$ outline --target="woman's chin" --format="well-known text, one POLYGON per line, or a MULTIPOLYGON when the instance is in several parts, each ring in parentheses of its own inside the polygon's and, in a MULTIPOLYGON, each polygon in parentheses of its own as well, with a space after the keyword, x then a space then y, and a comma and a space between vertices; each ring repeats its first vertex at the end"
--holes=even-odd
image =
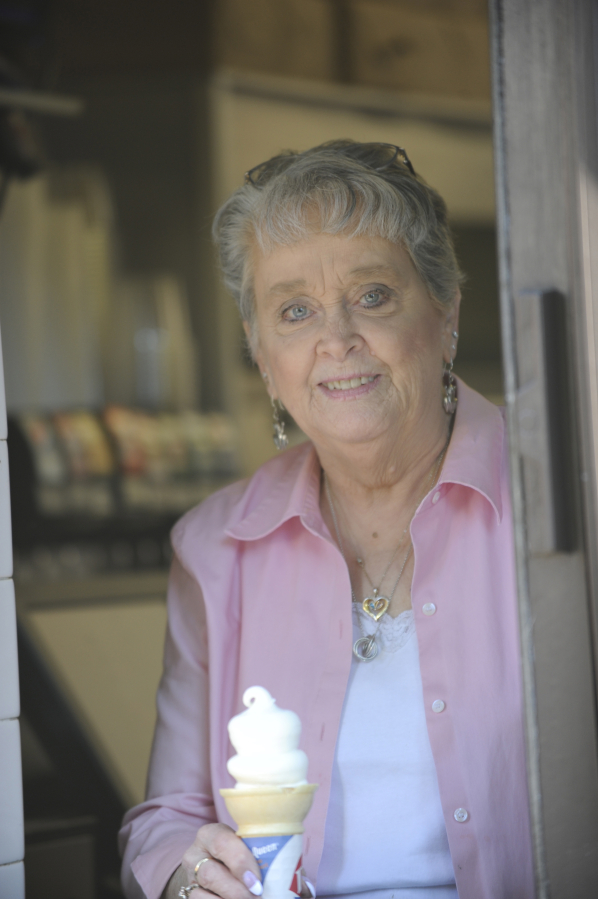
POLYGON ((362 417, 359 421, 353 421, 348 417, 335 421, 334 416, 330 416, 327 420, 323 421, 319 427, 315 429, 311 428, 311 438, 316 447, 321 443, 328 446, 334 443, 356 445, 383 439, 385 434, 388 434, 388 417, 381 421, 378 417, 375 421, 364 421, 362 417))

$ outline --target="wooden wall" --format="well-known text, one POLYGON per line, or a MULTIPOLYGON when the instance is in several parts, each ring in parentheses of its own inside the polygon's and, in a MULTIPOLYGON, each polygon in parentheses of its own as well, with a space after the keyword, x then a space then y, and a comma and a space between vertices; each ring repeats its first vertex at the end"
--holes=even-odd
POLYGON ((443 96, 489 99, 490 91, 486 0, 58 0, 54 18, 57 72, 65 76, 99 74, 149 73, 194 74, 225 67, 268 74, 354 84, 443 96))

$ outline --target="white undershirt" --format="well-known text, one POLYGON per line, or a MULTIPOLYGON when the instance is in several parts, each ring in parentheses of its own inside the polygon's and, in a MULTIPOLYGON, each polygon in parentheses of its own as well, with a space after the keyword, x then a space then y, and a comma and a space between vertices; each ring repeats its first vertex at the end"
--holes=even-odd
MULTIPOLYGON (((427 731, 413 611, 409 610, 393 619, 386 614, 379 623, 377 642, 381 649, 376 659, 370 662, 353 661, 336 748, 323 854, 318 876, 317 889, 319 899, 330 896, 379 899, 457 899, 455 879, 441 806, 436 773, 427 731)), ((378 626, 361 610, 354 606, 354 639, 362 635, 359 622, 367 634, 378 626)))

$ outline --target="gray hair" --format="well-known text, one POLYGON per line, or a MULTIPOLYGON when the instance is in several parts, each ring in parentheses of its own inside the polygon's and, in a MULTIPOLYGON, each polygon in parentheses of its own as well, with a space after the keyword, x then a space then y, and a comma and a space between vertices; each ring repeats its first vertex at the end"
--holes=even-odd
POLYGON ((406 248, 435 305, 443 309, 450 305, 463 278, 457 262, 448 222, 446 205, 441 196, 413 171, 404 151, 385 144, 368 144, 336 139, 301 153, 285 152, 248 172, 245 183, 222 206, 215 217, 213 233, 219 252, 225 282, 234 297, 244 321, 254 325, 254 296, 250 254, 255 243, 265 252, 277 245, 290 245, 318 232, 351 236, 379 236, 406 248))

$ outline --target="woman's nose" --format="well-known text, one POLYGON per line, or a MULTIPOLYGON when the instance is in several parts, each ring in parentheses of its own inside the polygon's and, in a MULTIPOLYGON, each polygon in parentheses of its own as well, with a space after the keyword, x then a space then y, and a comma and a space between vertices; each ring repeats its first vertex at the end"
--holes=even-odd
POLYGON ((318 353, 330 355, 338 359, 344 359, 352 350, 360 348, 364 342, 349 311, 344 309, 339 311, 327 320, 324 332, 321 336, 317 346, 318 353))

